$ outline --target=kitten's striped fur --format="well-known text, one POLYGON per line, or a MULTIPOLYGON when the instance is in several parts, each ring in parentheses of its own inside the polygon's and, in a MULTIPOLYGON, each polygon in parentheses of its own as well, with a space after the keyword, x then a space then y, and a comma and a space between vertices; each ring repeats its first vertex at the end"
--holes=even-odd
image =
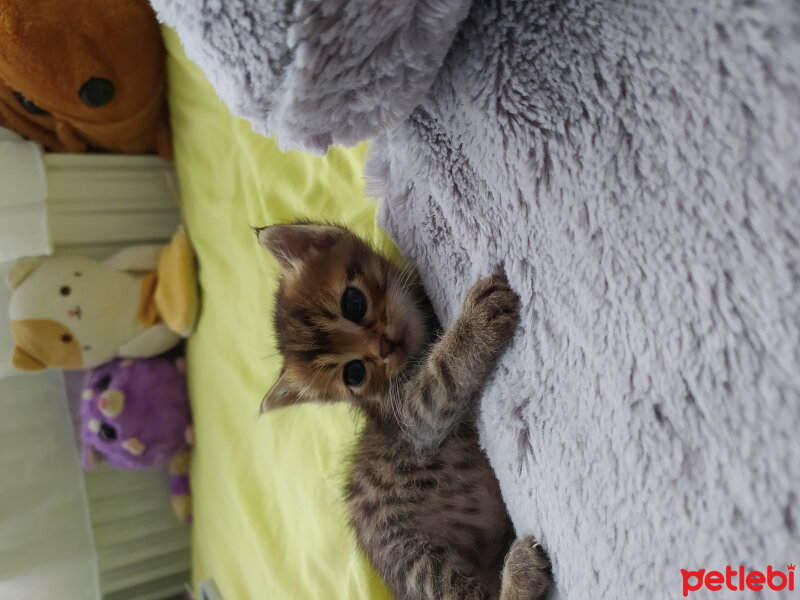
POLYGON ((372 563, 397 598, 534 600, 543 597, 551 581, 548 558, 531 536, 515 540, 494 473, 479 445, 472 411, 481 387, 518 323, 518 298, 501 275, 480 280, 467 294, 461 314, 447 331, 442 332, 423 290, 410 269, 399 269, 351 232, 338 226, 305 223, 257 229, 259 242, 279 260, 284 272, 276 300, 275 325, 284 367, 278 380, 263 400, 262 409, 269 410, 307 401, 352 401, 366 412, 366 424, 354 457, 347 490, 349 516, 360 543, 372 563), (344 292, 349 288, 357 289, 355 304, 348 304, 344 292), (367 303, 362 315, 359 292, 367 303))

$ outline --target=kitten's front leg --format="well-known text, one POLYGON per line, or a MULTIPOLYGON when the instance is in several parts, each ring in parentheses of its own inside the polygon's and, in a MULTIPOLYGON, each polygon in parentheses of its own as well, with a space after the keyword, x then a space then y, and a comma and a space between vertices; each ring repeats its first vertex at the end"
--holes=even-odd
POLYGON ((514 541, 506 556, 502 573, 502 588, 499 600, 538 600, 546 597, 547 593, 553 582, 551 564, 546 554, 536 539, 532 536, 525 536, 514 541))
POLYGON ((518 324, 519 297, 511 289, 505 276, 494 275, 477 282, 467 293, 460 316, 436 343, 416 376, 408 382, 398 416, 405 431, 419 454, 424 455, 436 449, 461 420, 473 396, 479 391, 518 324))

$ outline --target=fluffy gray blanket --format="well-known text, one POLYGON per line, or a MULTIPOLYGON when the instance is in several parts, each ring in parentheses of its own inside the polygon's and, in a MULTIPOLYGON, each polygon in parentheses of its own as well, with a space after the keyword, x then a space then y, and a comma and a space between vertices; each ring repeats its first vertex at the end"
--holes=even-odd
POLYGON ((382 221, 405 254, 415 258, 444 321, 456 315, 466 288, 481 275, 502 267, 524 302, 522 327, 485 393, 481 408, 482 437, 518 532, 537 534, 551 556, 561 596, 569 599, 682 597, 682 570, 780 567, 800 558, 800 21, 797 0, 625 0, 476 0, 466 13, 466 3, 430 0, 392 4, 352 0, 313 2, 208 2, 155 0, 162 17, 177 28, 188 49, 235 111, 252 120, 257 129, 281 133, 284 144, 320 151, 329 143, 375 136, 369 173, 383 201, 382 221))

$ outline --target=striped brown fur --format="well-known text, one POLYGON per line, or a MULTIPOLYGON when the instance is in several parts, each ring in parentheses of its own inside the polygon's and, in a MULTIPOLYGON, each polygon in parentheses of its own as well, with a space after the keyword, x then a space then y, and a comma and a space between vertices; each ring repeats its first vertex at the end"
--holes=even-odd
POLYGON ((479 392, 518 323, 518 299, 503 276, 494 275, 476 283, 467 294, 461 314, 446 331, 442 330, 412 269, 392 264, 349 230, 333 225, 302 223, 257 229, 259 243, 276 257, 284 270, 275 307, 275 328, 284 364, 280 377, 262 401, 263 411, 305 402, 351 401, 366 412, 366 423, 353 458, 346 494, 350 519, 362 548, 397 598, 533 600, 544 597, 551 580, 548 559, 533 536, 515 539, 493 470, 479 445, 473 412, 479 392))

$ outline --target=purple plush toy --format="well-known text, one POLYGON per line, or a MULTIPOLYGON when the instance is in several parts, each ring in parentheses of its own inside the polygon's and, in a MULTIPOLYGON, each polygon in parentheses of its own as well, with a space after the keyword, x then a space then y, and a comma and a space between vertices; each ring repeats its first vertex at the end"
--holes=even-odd
POLYGON ((116 359, 88 372, 84 378, 81 408, 81 436, 83 445, 82 460, 85 468, 90 469, 105 463, 119 469, 141 469, 170 462, 172 504, 177 516, 183 520, 189 520, 191 516, 191 499, 188 479, 189 451, 193 437, 185 374, 185 360, 181 358, 156 357, 145 359, 116 359))

